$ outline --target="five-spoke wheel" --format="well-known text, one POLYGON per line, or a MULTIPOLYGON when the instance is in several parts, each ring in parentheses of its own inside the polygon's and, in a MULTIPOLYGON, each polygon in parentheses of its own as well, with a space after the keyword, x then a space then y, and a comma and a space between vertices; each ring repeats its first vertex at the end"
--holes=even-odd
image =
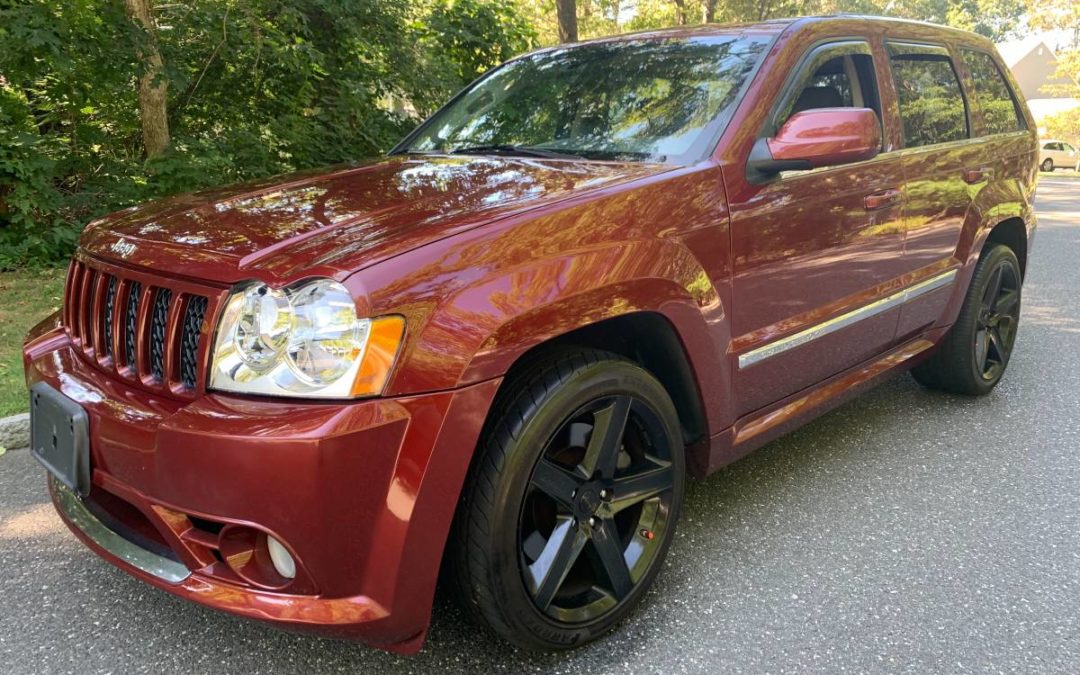
POLYGON ((575 351, 553 354, 520 371, 503 389, 492 413, 497 422, 488 428, 455 522, 449 559, 459 595, 476 616, 506 639, 528 648, 553 649, 573 647, 605 633, 636 605, 657 574, 672 538, 684 490, 685 472, 681 426, 672 401, 656 377, 635 364, 603 351, 575 351))
POLYGON ((1018 269, 1007 259, 1003 259, 992 270, 980 305, 974 344, 976 364, 982 377, 988 381, 996 379, 1004 368, 1012 349, 1019 318, 1020 282, 1018 269))
POLYGON ((537 607, 559 621, 580 622, 601 615, 626 598, 655 558, 667 527, 675 478, 663 427, 656 413, 642 402, 623 394, 593 401, 564 422, 548 442, 532 474, 521 514, 521 562, 526 585, 537 607))

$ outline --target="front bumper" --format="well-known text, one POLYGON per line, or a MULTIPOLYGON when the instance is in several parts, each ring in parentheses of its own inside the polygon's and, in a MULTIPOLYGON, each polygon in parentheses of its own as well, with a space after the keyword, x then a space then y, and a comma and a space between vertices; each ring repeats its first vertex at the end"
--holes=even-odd
POLYGON ((113 379, 86 363, 53 318, 32 331, 23 350, 28 384, 44 382, 81 404, 89 416, 92 475, 90 495, 82 501, 50 479, 53 502, 71 530, 95 552, 128 572, 160 588, 214 608, 292 628, 353 639, 405 653, 418 649, 426 633, 439 563, 460 490, 486 414, 499 383, 498 379, 455 390, 395 399, 373 399, 351 403, 315 403, 246 398, 209 394, 191 402, 171 400, 113 379), (299 572, 294 582, 277 585, 230 573, 238 556, 221 543, 228 532, 257 531, 281 540, 297 558, 299 572))

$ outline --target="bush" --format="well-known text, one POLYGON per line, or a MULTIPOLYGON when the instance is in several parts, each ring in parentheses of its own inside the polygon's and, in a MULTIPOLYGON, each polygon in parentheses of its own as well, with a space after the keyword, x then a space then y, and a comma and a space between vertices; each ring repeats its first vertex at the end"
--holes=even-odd
POLYGON ((136 81, 147 36, 126 17, 121 0, 0 0, 0 157, 0 269, 55 261, 69 254, 83 225, 93 218, 134 203, 179 192, 373 156, 383 152, 454 89, 492 65, 532 45, 532 34, 512 4, 493 0, 201 0, 158 5, 156 40, 165 64, 171 144, 165 154, 146 160, 143 152, 136 81))
POLYGON ((1043 120, 1042 125, 1046 130, 1047 137, 1067 141, 1075 146, 1080 144, 1080 107, 1078 107, 1048 116, 1043 120))

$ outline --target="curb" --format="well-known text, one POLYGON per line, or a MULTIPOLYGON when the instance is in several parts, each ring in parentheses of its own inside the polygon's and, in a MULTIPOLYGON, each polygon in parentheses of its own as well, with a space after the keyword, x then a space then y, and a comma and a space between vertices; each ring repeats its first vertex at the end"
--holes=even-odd
POLYGON ((0 447, 11 450, 28 447, 30 439, 29 413, 22 413, 0 419, 0 447))

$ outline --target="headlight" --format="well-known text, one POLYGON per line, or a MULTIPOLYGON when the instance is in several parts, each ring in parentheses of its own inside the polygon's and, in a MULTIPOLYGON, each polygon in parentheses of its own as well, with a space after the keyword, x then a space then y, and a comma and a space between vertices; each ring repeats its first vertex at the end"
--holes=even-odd
POLYGON ((319 279, 281 290, 274 289, 262 284, 251 284, 236 290, 228 300, 217 331, 209 387, 222 391, 292 397, 347 398, 379 394, 385 385, 403 337, 405 320, 397 315, 371 319, 357 317, 354 301, 345 287, 333 280, 319 279))

